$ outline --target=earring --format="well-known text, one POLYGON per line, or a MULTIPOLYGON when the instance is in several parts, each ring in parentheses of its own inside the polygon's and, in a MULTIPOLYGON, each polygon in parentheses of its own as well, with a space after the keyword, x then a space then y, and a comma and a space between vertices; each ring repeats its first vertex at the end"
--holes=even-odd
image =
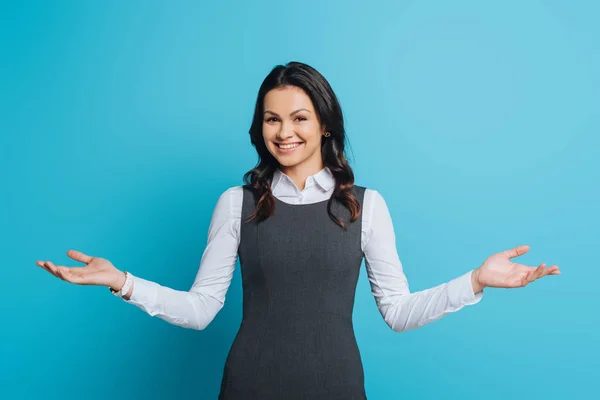
POLYGON ((324 135, 326 137, 328 137, 332 134, 329 132, 325 132, 324 135))

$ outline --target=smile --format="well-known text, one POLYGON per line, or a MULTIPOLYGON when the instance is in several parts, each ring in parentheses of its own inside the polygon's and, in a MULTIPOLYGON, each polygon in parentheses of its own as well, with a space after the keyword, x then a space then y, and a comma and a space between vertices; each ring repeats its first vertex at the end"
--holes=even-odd
POLYGON ((276 143, 277 146, 280 152, 282 152, 286 153, 291 152, 300 147, 305 142, 296 142, 294 143, 276 143))

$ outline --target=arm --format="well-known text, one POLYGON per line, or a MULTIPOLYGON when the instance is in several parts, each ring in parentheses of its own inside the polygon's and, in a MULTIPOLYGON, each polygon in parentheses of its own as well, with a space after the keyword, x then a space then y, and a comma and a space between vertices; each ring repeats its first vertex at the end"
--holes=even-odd
MULTIPOLYGON (((122 299, 127 302, 135 305, 152 316, 156 316, 172 324, 192 329, 201 330, 206 328, 223 306, 225 300, 225 296, 231 282, 237 259, 237 252, 239 244, 239 230, 241 215, 242 190, 239 186, 228 189, 221 195, 213 212, 208 234, 207 246, 204 251, 195 280, 189 291, 181 291, 162 286, 154 282, 133 276, 133 286, 128 295, 122 299)), ((120 286, 125 281, 121 278, 120 286)))
POLYGON ((395 331, 400 332, 421 327, 465 306, 474 304, 480 301, 484 292, 476 285, 477 281, 473 269, 459 277, 435 287, 411 293, 397 251, 395 234, 390 214, 384 199, 377 191, 367 189, 365 193, 363 220, 363 248, 368 276, 373 294, 379 310, 387 324, 395 331))

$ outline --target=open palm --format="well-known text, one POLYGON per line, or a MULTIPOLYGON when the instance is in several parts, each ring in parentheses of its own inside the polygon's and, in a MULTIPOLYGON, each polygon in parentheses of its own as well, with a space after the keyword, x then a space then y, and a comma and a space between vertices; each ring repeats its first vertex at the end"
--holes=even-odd
POLYGON ((57 266, 49 261, 37 261, 35 264, 61 279, 74 284, 85 285, 111 286, 115 285, 115 277, 118 276, 119 271, 113 266, 111 262, 103 258, 92 257, 75 250, 68 250, 67 255, 73 259, 87 265, 83 267, 75 267, 57 266))
POLYGON ((523 287, 537 279, 547 275, 558 275, 560 272, 558 265, 553 265, 547 268, 545 267, 546 263, 541 263, 538 267, 528 266, 511 261, 511 259, 522 255, 529 251, 529 246, 523 245, 495 254, 487 258, 483 264, 478 269, 477 282, 484 287, 510 288, 523 287))

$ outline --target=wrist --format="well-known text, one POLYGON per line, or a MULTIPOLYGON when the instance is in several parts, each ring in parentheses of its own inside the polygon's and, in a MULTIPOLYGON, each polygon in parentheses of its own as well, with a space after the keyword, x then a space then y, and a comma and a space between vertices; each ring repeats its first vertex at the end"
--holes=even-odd
POLYGON ((113 283, 109 286, 112 290, 117 291, 121 290, 125 282, 126 278, 124 271, 119 271, 115 274, 115 278, 113 279, 113 283))
POLYGON ((485 288, 485 285, 481 284, 479 281, 480 267, 476 269, 472 273, 471 277, 471 281, 474 293, 477 293, 481 291, 485 288))

